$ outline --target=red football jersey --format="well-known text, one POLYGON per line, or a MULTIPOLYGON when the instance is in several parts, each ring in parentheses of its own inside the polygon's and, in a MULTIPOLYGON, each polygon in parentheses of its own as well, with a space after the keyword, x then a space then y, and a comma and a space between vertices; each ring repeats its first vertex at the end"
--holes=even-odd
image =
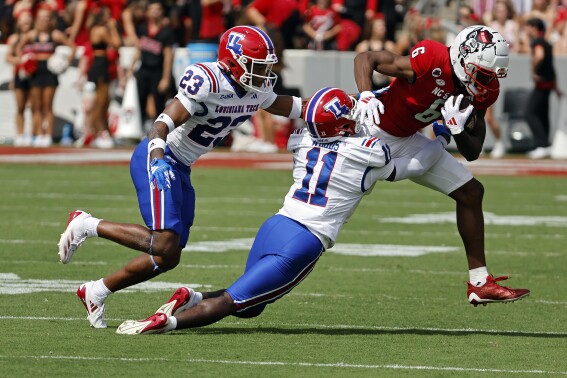
MULTIPOLYGON (((415 44, 410 53, 410 60, 417 79, 411 84, 405 79, 396 78, 390 86, 390 90, 380 97, 386 112, 380 116, 380 128, 392 135, 400 137, 410 136, 433 122, 442 118, 441 109, 446 99, 453 95, 468 94, 464 88, 454 85, 448 47, 438 42, 430 40, 425 40, 415 44)), ((471 101, 476 110, 484 110, 497 100, 499 84, 497 78, 490 83, 491 90, 487 99, 481 102, 471 101)), ((473 96, 468 96, 470 101, 473 96)))

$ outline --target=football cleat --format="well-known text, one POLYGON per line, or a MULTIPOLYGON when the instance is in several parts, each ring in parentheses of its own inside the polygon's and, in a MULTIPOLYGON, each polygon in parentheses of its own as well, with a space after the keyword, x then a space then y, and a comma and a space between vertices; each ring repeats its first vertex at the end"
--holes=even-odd
POLYGON ((195 291, 193 289, 186 287, 180 287, 174 292, 173 296, 169 299, 167 303, 161 306, 155 313, 163 313, 169 316, 173 316, 190 308, 195 306, 197 303, 197 299, 195 295, 195 291))
POLYGON ((80 210, 76 210, 70 213, 67 226, 58 243, 60 261, 64 264, 68 263, 71 259, 76 250, 77 250, 88 237, 84 228, 84 221, 92 216, 90 214, 80 210))
POLYGON ((104 321, 105 304, 97 301, 95 299, 90 293, 94 280, 81 285, 77 290, 76 294, 79 298, 83 304, 87 312, 87 319, 90 323, 92 327, 97 328, 106 328, 107 326, 105 320, 104 321))
POLYGON ((137 321, 133 320, 128 320, 123 322, 117 329, 116 333, 126 335, 149 334, 155 334, 164 333, 173 330, 168 320, 168 315, 161 313, 157 313, 152 315, 146 319, 137 321))
POLYGON ((512 302, 524 298, 530 294, 530 290, 526 289, 515 289, 497 284, 498 281, 508 280, 509 276, 503 276, 495 278, 493 276, 489 275, 486 282, 483 286, 478 287, 468 282, 468 287, 467 294, 469 302, 475 306, 481 304, 485 306, 489 303, 505 303, 512 302))

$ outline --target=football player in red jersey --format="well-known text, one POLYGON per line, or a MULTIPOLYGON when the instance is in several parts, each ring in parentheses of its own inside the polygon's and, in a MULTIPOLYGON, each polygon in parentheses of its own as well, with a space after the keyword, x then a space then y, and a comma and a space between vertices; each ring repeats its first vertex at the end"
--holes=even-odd
MULTIPOLYGON (((476 24, 460 32, 450 47, 431 40, 424 40, 415 45, 408 56, 402 56, 386 51, 359 53, 355 59, 355 78, 361 96, 355 118, 390 146, 392 158, 413 156, 430 140, 422 135, 419 130, 437 120, 443 118, 446 126, 450 131, 461 154, 469 161, 476 160, 481 152, 486 132, 484 117, 487 108, 494 103, 499 94, 499 79, 507 76, 509 59, 507 42, 496 30, 476 24), (389 88, 377 98, 371 91, 373 70, 395 78, 389 88), (464 126, 474 107, 477 122, 470 128, 464 126), (472 103, 462 113, 459 107, 465 95, 472 103)), ((472 305, 514 301, 529 295, 529 290, 504 287, 495 283, 508 277, 493 278, 488 272, 486 267, 482 202, 484 191, 483 185, 473 177, 470 171, 449 153, 445 153, 434 166, 421 176, 412 180, 417 183, 448 195, 456 201, 457 226, 465 247, 469 267, 468 300, 472 305)))

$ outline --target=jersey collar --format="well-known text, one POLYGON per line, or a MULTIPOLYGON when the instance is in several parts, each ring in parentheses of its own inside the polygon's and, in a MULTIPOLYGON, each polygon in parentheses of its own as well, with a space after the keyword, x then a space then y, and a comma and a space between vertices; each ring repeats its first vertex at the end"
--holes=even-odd
POLYGON ((243 98, 247 93, 249 93, 244 90, 237 84, 235 82, 229 75, 227 75, 225 71, 221 68, 220 71, 227 80, 231 86, 234 90, 234 91, 239 98, 243 98))

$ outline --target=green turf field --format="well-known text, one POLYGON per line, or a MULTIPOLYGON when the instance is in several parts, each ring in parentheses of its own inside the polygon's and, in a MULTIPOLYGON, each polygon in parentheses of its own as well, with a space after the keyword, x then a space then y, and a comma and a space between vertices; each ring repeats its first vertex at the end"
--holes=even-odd
POLYGON ((230 318, 204 329, 176 331, 166 335, 120 336, 113 332, 123 320, 145 318, 166 301, 177 286, 187 283, 201 290, 225 288, 242 273, 247 253, 245 247, 263 221, 278 210, 291 182, 291 172, 195 168, 192 178, 197 191, 196 219, 189 244, 194 250, 184 254, 180 266, 141 289, 117 294, 107 300, 107 330, 90 329, 83 308, 73 292, 81 282, 99 278, 118 268, 137 253, 98 238, 88 240, 69 265, 59 264, 56 245, 71 210, 79 207, 107 220, 138 223, 142 222, 127 167, 10 166, 1 165, 0 207, 0 377, 165 376, 260 376, 264 377, 327 376, 426 376, 530 376, 567 375, 567 179, 532 177, 480 177, 486 188, 485 203, 488 267, 494 275, 513 274, 510 286, 531 288, 533 295, 517 303, 474 308, 466 302, 467 266, 454 220, 452 200, 409 182, 379 183, 370 196, 366 197, 338 239, 337 252, 326 252, 311 275, 289 295, 268 307, 261 317, 249 320, 230 318))

